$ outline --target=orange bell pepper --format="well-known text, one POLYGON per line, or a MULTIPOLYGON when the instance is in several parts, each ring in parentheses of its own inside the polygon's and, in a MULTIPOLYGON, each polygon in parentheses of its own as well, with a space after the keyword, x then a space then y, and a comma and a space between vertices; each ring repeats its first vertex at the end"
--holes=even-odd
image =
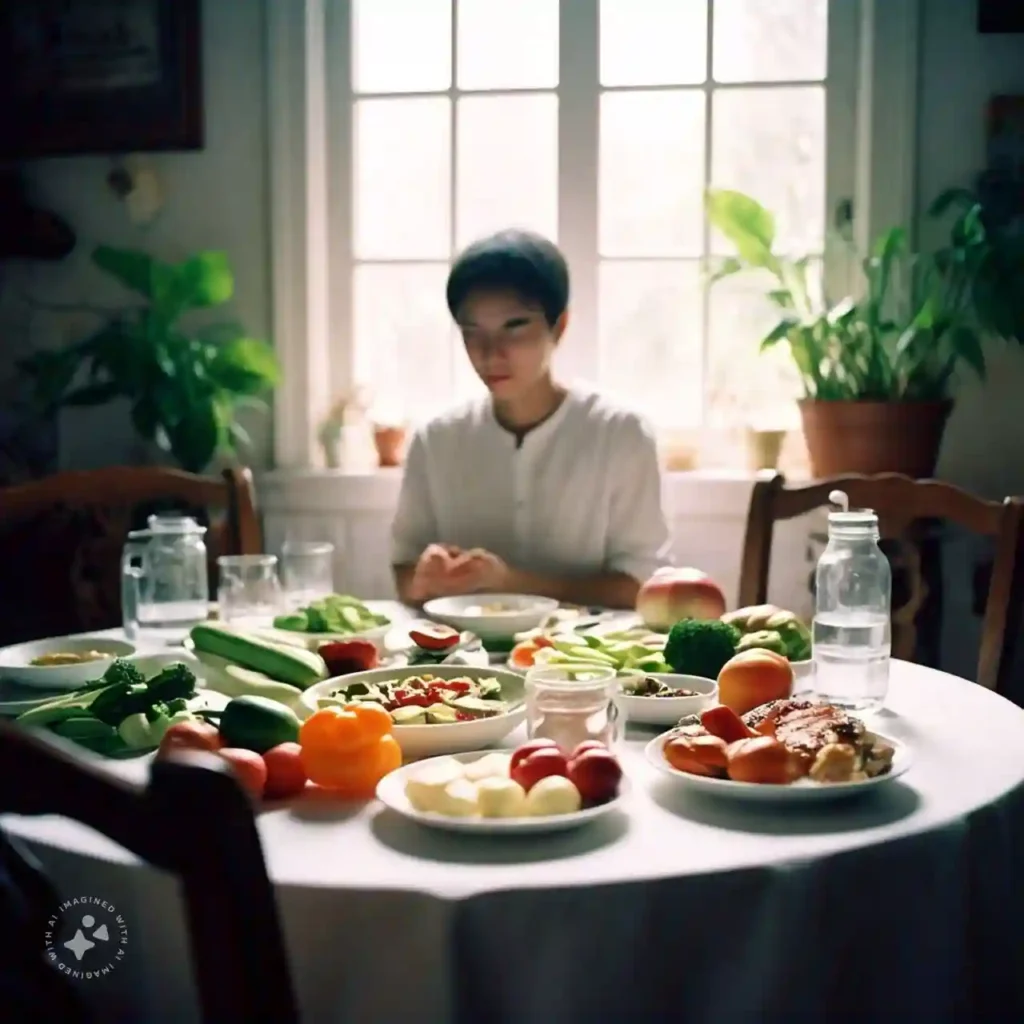
POLYGON ((390 714, 379 706, 367 703, 323 708, 312 715, 300 728, 299 738, 301 762, 309 779, 316 784, 351 799, 372 799, 379 779, 402 764, 401 749, 391 733, 392 723, 390 714))

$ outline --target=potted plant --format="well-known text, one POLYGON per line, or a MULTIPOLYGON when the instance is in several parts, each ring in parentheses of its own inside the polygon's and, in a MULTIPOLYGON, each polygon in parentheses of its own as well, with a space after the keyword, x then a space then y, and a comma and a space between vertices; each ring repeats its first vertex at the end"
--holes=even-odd
MULTIPOLYGON (((952 402, 952 390, 963 368, 984 379, 985 365, 982 337, 1006 332, 976 300, 983 254, 993 246, 977 209, 963 209, 946 248, 929 255, 911 253, 903 228, 886 230, 862 264, 864 288, 860 298, 846 297, 837 302, 817 297, 808 257, 792 258, 775 250, 775 224, 772 214, 751 197, 734 191, 710 190, 705 200, 710 221, 735 247, 736 255, 725 260, 715 278, 743 271, 759 271, 773 282, 767 296, 780 312, 780 319, 761 341, 761 351, 786 343, 805 388, 799 406, 813 474, 820 477, 846 473, 900 472, 915 477, 932 476, 952 402)), ((1004 282, 999 283, 1000 304, 1009 301, 1004 282)))
POLYGON ((61 349, 36 353, 20 364, 33 385, 36 400, 49 414, 68 406, 97 406, 122 397, 130 403, 131 421, 139 434, 171 454, 183 470, 202 472, 218 453, 234 454, 249 439, 236 417, 241 406, 260 403, 258 399, 279 381, 279 367, 273 350, 264 342, 249 337, 239 325, 224 323, 189 327, 181 319, 191 311, 220 306, 231 298, 235 282, 224 253, 202 252, 176 264, 159 261, 144 252, 100 246, 92 255, 94 264, 144 299, 142 304, 114 314, 92 336, 61 349))

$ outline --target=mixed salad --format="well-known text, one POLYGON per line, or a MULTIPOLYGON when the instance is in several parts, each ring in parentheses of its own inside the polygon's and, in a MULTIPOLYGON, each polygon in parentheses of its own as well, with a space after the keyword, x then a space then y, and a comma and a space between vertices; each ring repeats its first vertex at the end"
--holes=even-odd
POLYGON ((626 696, 665 698, 699 696, 696 690, 682 688, 674 688, 668 685, 664 681, 645 675, 639 675, 625 678, 621 684, 621 692, 626 696))
POLYGON ((449 724, 500 715, 508 711, 508 704, 502 698, 501 683, 493 677, 476 680, 468 678, 441 679, 426 673, 413 677, 369 683, 357 682, 340 685, 318 703, 322 707, 369 702, 381 706, 389 713, 395 725, 449 724))

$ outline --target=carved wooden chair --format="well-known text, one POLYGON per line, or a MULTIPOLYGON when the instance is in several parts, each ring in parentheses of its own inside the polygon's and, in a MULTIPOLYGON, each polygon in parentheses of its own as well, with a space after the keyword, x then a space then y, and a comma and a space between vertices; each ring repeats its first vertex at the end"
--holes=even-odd
POLYGON ((100 763, 85 760, 77 750, 57 738, 39 736, 0 721, 0 814, 59 815, 77 820, 102 833, 156 867, 177 875, 181 882, 192 951, 192 964, 205 1024, 259 1021, 293 1024, 299 1020, 273 888, 268 877, 251 805, 224 762, 210 754, 183 752, 152 765, 149 785, 134 784, 112 774, 100 763))
POLYGON ((100 470, 62 473, 37 481, 0 488, 0 593, 0 645, 46 637, 120 626, 120 557, 128 531, 145 527, 150 514, 173 512, 194 515, 208 530, 206 541, 210 559, 211 581, 215 582, 216 559, 219 555, 261 553, 262 541, 251 472, 247 469, 227 469, 221 477, 207 477, 159 467, 114 467, 100 470))
POLYGON ((983 629, 976 681, 989 689, 1003 689, 1021 627, 1024 604, 1024 499, 1011 497, 1001 502, 982 500, 950 484, 929 480, 916 480, 897 474, 839 477, 794 487, 787 486, 781 474, 759 479, 752 492, 742 560, 739 599, 741 606, 766 603, 774 523, 792 519, 827 505, 829 492, 838 489, 848 494, 851 508, 866 507, 877 511, 881 536, 894 569, 892 626, 893 657, 913 661, 918 638, 918 617, 928 597, 928 584, 922 563, 920 534, 914 535, 915 524, 937 520, 948 521, 995 541, 995 562, 984 610, 983 629))

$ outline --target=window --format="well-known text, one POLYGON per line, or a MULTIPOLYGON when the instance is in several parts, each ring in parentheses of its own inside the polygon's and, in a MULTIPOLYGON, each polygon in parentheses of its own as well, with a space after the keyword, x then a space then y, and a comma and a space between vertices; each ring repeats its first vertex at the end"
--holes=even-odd
POLYGON ((381 415, 416 420, 479 391, 445 307, 443 286, 451 256, 474 237, 510 225, 536 229, 557 241, 569 258, 573 276, 572 321, 559 364, 564 376, 591 381, 644 411, 665 433, 729 430, 751 423, 796 426, 797 379, 785 358, 757 357, 756 344, 771 315, 761 282, 739 277, 708 287, 709 272, 727 249, 705 221, 702 198, 707 185, 749 191, 777 214, 779 242, 791 251, 824 256, 828 208, 853 192, 856 22, 851 0, 653 0, 333 0, 328 7, 346 52, 328 52, 327 124, 338 138, 326 178, 336 213, 331 251, 333 385, 366 384, 381 415))

